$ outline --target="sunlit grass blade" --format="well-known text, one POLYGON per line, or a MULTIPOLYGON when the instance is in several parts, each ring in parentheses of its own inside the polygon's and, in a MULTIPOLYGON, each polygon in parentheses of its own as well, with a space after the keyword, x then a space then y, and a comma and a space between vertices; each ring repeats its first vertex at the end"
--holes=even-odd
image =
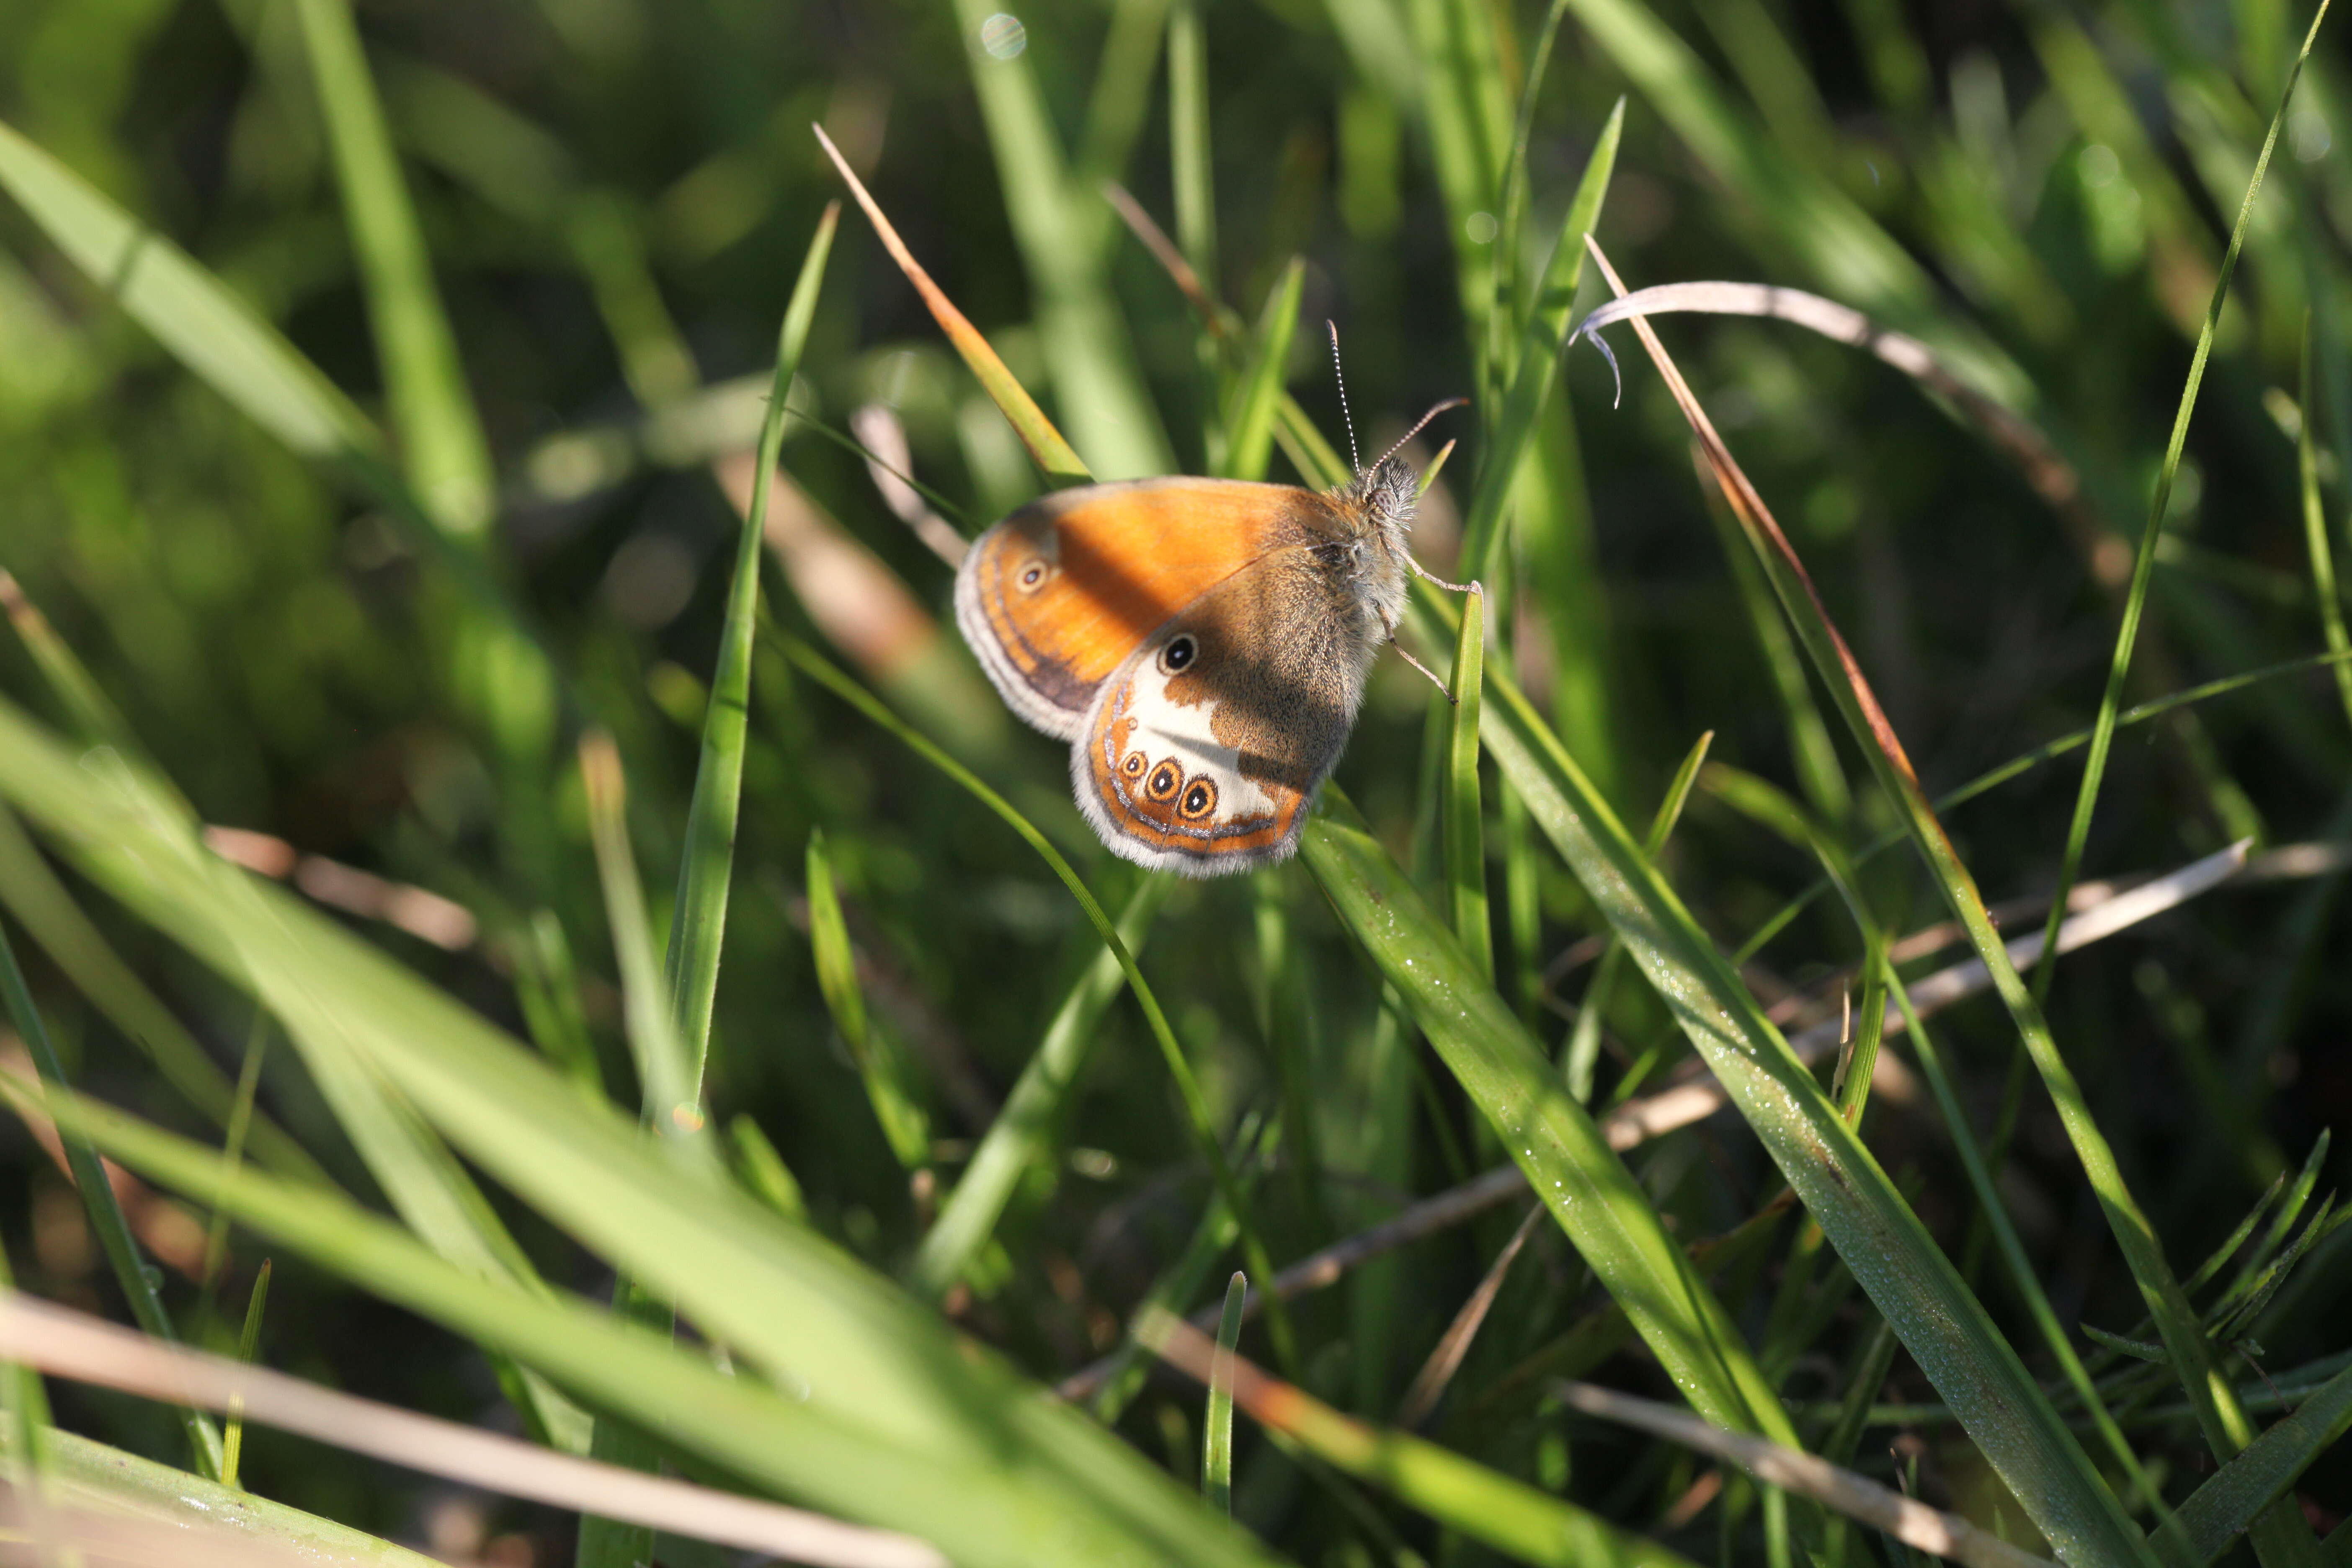
POLYGON ((1475 581, 1463 601, 1462 622, 1449 679, 1445 758, 1441 805, 1444 868, 1454 931, 1475 973, 1491 987, 1495 971, 1487 895, 1484 825, 1478 773, 1480 755, 1478 735, 1485 634, 1485 592, 1475 581))
POLYGON ((1237 1342, 1243 1320, 1242 1307, 1247 1292, 1246 1274, 1237 1270, 1229 1280, 1207 1382, 1207 1402, 1203 1423, 1202 1497, 1213 1510, 1229 1516, 1232 1510, 1233 1392, 1237 1342))
POLYGON ((1625 104, 1621 97, 1602 128, 1569 207, 1527 318, 1500 406, 1486 410, 1487 436, 1471 500, 1464 516, 1460 574, 1490 577, 1499 558, 1503 519, 1538 420, 1558 374, 1584 260, 1584 237, 1596 226, 1613 171, 1622 131, 1625 104))
POLYGON ((488 449, 385 119, 347 0, 299 0, 299 8, 320 110, 324 118, 356 258, 364 282, 370 319, 404 467, 436 525, 456 536, 479 536, 492 521, 497 492, 488 449))
MULTIPOLYGON (((1514 684, 1490 671, 1486 741, 1498 765, 1605 916, 1862 1286, 2063 1560, 2152 1563, 2144 1542, 2007 1342, 1841 1114, 1763 1015, 1760 1006, 1514 684)), ((1445 608, 1434 595, 1421 595, 1416 610, 1444 625, 1445 608)))
MULTIPOLYGON (((176 1334, 160 1296, 160 1277, 150 1272, 100 1156, 88 1141, 60 1123, 58 1134, 90 1228, 142 1331, 160 1339, 175 1340, 176 1334)), ((0 990, 10 1022, 31 1054, 43 1083, 58 1091, 67 1088, 63 1068, 15 955, 4 924, 0 926, 0 990)), ((197 1469, 215 1479, 224 1474, 222 1439, 212 1421, 192 1407, 181 1407, 179 1417, 197 1469)))
MULTIPOLYGON (((698 1087, 709 1047, 710 1018, 721 955, 740 812, 760 590, 761 563, 772 486, 755 483, 739 537, 719 646, 705 713, 700 755, 689 810, 665 966, 677 1029, 688 1056, 689 1081, 698 1087)), ((808 337, 838 219, 838 203, 830 203, 818 222, 780 329, 776 358, 757 452, 758 472, 764 479, 780 461, 788 395, 808 337)))
POLYGON ((1493 226, 1514 123, 1496 35, 1507 17, 1473 0, 1412 0, 1404 9, 1421 60, 1422 116, 1445 212, 1462 316, 1483 396, 1495 368, 1487 363, 1487 315, 1494 306, 1493 226))
POLYGON ((1469 960, 1463 947, 1335 788, 1328 788, 1304 836, 1301 857, 1382 978, 1391 984, 1539 1196, 1693 1405, 1724 1425, 1790 1437, 1787 1419, 1732 1322, 1665 1232, 1656 1211, 1584 1109, 1570 1097, 1532 1038, 1469 960))
MULTIPOLYGON (((2058 872, 2052 930, 2062 914, 2066 895, 2078 876, 2090 825, 2103 780, 2159 542, 2163 534, 2188 431, 2238 258, 2299 77, 2328 8, 2329 0, 2319 0, 2303 44, 2289 72, 2239 210, 2201 325, 2135 556, 2132 575, 2058 872)), ((2252 1436, 2218 1406, 2208 1424, 2209 1436, 2221 1440, 2226 1428, 2228 1447, 2217 1451, 2225 1458, 2252 1436)), ((2045 1004, 2055 968, 2055 952, 2045 948, 2045 958, 2032 977, 2032 999, 2037 1007, 2045 1004)), ((2192 1357, 2182 1362, 2181 1375, 2193 1385, 2202 1379, 2192 1357)))
MULTIPOLYGON (((908 1271, 908 1283, 918 1294, 938 1297, 952 1287, 987 1241, 1021 1181, 1053 1151, 1052 1138, 1087 1058, 1101 1037, 1101 1017, 1121 988, 1124 976, 1116 956, 1107 950, 1093 962, 1055 1013, 1041 1041, 923 1239, 908 1271)), ((1116 926, 1131 954, 1139 952, 1156 915, 1175 884, 1169 877, 1149 877, 1138 887, 1116 926)))
MULTIPOLYGON (((1685 1559, 1651 1541, 1625 1532, 1575 1506, 1420 1437, 1360 1423, 1237 1357, 1234 1358, 1234 1402, 1269 1429, 1285 1435, 1328 1465, 1391 1491, 1400 1500, 1469 1538, 1526 1563, 1561 1568, 1691 1567, 1685 1559)), ((1205 1384, 1217 1352, 1214 1342, 1173 1315, 1160 1311, 1138 1322, 1137 1336, 1174 1364, 1205 1384)))
POLYGON ((1271 451, 1277 409, 1283 392, 1305 279, 1304 259, 1293 258, 1271 289, 1258 324, 1252 358, 1236 384, 1224 432, 1224 457, 1221 471, 1224 477, 1255 480, 1263 479, 1271 451))
POLYGON ((365 1563, 368 1568, 440 1568, 439 1561, 327 1519, 63 1430, 50 1429, 42 1434, 42 1482, 51 1499, 63 1505, 103 1513, 131 1509, 160 1521, 194 1525, 235 1519, 240 1531, 259 1542, 326 1563, 365 1563))
POLYGON ((112 796, 89 789, 69 754, 0 705, 0 787, 58 832, 72 856, 136 912, 210 960, 220 927, 236 936, 237 978, 299 1021, 304 994, 344 1021, 367 1062, 481 1167, 589 1247, 666 1298, 746 1363, 793 1384, 789 1399, 579 1306, 436 1260, 393 1226, 335 1199, 269 1183, 249 1166, 229 1177, 213 1152, 144 1131, 135 1151, 119 1117, 102 1137, 96 1109, 83 1105, 82 1129, 115 1157, 242 1218, 312 1260, 525 1361, 627 1418, 696 1445, 724 1466, 841 1513, 931 1537, 962 1561, 1097 1563, 1127 1554, 1198 1563, 1255 1557, 1248 1542, 1082 1417, 1041 1400, 1001 1363, 852 1260, 748 1194, 683 1171, 619 1111, 588 1103, 549 1063, 272 887, 225 900, 221 875, 112 796), (773 1441, 784 1421, 799 1435, 786 1460, 773 1441))
POLYGON ((1977 1568, 2050 1568, 2047 1561, 2018 1549, 1954 1514, 1938 1512, 1904 1495, 1800 1450, 1712 1427, 1672 1405, 1628 1396, 1586 1384, 1559 1384, 1559 1394, 1569 1407, 1614 1422, 1633 1426, 1730 1461, 1759 1479, 1808 1496, 1920 1550, 1977 1568))
POLYGON ((945 335, 1024 443, 1039 469, 1057 484, 1085 483, 1093 478, 1088 468, 1003 362, 986 340, 921 268, 880 208, 820 126, 812 130, 873 225, 886 248, 918 291, 945 335))
MULTIPOLYGON (((1563 1055, 1563 1073, 1570 1092, 1581 1102, 1591 1102, 1594 1070, 1598 1061, 1603 1021, 1625 959, 1624 943, 1613 930, 1588 984, 1563 1055)), ((1654 863, 1673 833, 1714 739, 1714 731, 1703 732, 1678 767, 1652 821, 1643 847, 1644 855, 1654 863)))
POLYGON ((930 1156, 929 1119, 909 1082, 907 1066, 895 1040, 877 1028, 867 1012, 826 844, 821 831, 812 832, 805 857, 811 942, 820 988, 836 1026, 856 1066, 886 1142, 900 1165, 911 1172, 928 1167, 930 1156))
MULTIPOLYGON (((1074 897, 1125 975, 1184 1105, 1191 1131, 1222 1195, 1237 1217, 1246 1264, 1262 1278, 1272 1279, 1275 1270, 1217 1136, 1204 1094, 1158 1000, 1112 921, 1066 858, 1003 797, 901 720, 877 699, 797 639, 779 636, 778 643, 785 657, 939 769, 1003 820, 1037 852, 1074 897)), ((1268 1316, 1278 1359, 1288 1364, 1296 1354, 1296 1343, 1286 1310, 1276 1300, 1268 1316)))
MULTIPOLYGON (((255 1276, 239 1339, 238 1360, 249 1364, 255 1363, 273 1262, 266 1258, 255 1276)), ((244 1426, 242 1401, 233 1401, 224 1414, 223 1451, 219 1480, 226 1487, 237 1487, 244 1426)))

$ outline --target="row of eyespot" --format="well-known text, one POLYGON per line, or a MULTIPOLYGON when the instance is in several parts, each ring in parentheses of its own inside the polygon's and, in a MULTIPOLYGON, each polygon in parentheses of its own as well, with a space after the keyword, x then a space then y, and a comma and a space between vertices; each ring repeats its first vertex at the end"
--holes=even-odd
MULTIPOLYGON (((1216 784, 1205 777, 1192 779, 1188 786, 1183 773, 1172 760, 1164 760, 1151 769, 1142 786, 1146 797, 1161 804, 1176 798, 1181 790, 1181 798, 1177 806, 1179 816, 1190 821, 1208 817, 1215 809, 1217 799, 1216 784)), ((1130 779, 1143 776, 1150 763, 1142 751, 1129 752, 1120 765, 1120 771, 1130 779)))

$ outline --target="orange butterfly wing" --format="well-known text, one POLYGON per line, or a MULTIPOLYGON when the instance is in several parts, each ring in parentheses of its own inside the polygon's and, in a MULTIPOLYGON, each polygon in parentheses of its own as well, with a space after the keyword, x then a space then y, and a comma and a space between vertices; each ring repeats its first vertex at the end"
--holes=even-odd
POLYGON ((959 626, 997 688, 1020 717, 1050 735, 1075 739, 1098 687, 1156 629, 1231 576, 1280 549, 1332 538, 1343 525, 1332 500, 1310 491, 1286 486, 1192 478, 1161 478, 1066 489, 1012 512, 974 542, 959 570, 955 598, 959 626))

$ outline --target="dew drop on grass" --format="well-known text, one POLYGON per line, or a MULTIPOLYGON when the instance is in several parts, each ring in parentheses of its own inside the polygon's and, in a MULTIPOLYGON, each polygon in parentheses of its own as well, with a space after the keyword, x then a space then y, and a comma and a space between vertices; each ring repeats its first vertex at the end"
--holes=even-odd
POLYGON ((1007 13, 997 13, 989 16, 981 26, 980 38, 982 48, 992 58, 1002 60, 1009 60, 1018 57, 1025 48, 1026 39, 1025 26, 1016 17, 1007 13))

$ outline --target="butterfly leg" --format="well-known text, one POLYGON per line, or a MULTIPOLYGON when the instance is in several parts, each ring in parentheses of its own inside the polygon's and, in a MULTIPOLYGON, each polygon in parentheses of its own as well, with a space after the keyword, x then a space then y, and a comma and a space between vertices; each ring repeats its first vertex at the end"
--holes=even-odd
POLYGON ((1467 594, 1476 588, 1477 584, 1464 584, 1453 583, 1439 577, 1423 568, 1408 552, 1402 552, 1405 563, 1413 574, 1439 588, 1459 594, 1467 594))
POLYGON ((1395 622, 1386 622, 1387 642, 1407 664, 1425 677, 1453 704, 1458 700, 1445 682, 1413 656, 1394 636, 1395 622))

